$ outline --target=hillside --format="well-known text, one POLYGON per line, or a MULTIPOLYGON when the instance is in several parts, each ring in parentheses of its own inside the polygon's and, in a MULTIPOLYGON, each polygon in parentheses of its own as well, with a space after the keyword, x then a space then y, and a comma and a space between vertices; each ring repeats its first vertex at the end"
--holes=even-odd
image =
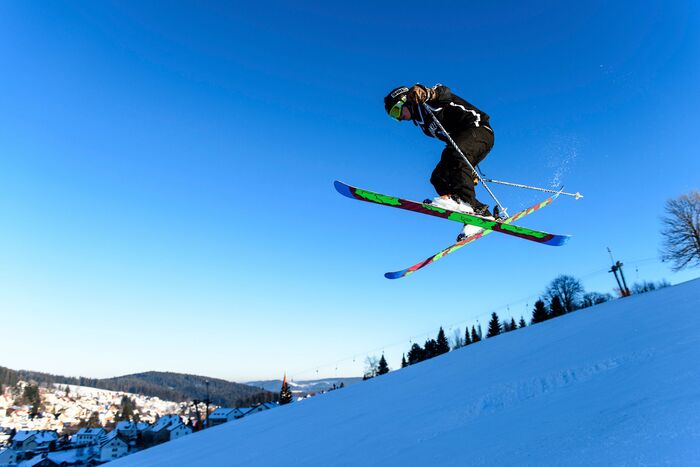
POLYGON ((700 456, 700 279, 680 285, 599 305, 487 340, 410 367, 344 389, 200 432, 116 461, 113 466, 348 465, 694 465, 700 456))
POLYGON ((224 380, 195 375, 153 371, 104 379, 99 379, 79 377, 69 377, 25 370, 13 370, 0 366, 0 384, 7 385, 12 385, 21 380, 32 381, 42 384, 67 384, 140 394, 171 401, 180 402, 194 399, 205 400, 207 393, 205 381, 209 381, 209 396, 213 404, 230 407, 248 406, 253 403, 276 400, 279 394, 262 390, 256 387, 224 380))

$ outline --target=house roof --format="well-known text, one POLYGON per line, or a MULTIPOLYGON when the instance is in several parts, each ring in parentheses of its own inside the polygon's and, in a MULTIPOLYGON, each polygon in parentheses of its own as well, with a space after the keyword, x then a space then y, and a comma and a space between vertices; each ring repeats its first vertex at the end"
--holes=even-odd
POLYGON ((158 432, 174 423, 183 423, 179 415, 172 414, 170 415, 166 415, 162 417, 151 427, 151 431, 158 432))
POLYGON ((54 441, 58 439, 58 435, 56 431, 40 430, 22 430, 17 432, 13 438, 13 442, 22 442, 27 440, 33 436, 36 436, 35 441, 38 443, 42 443, 54 441))
POLYGON ((47 457, 52 461, 60 465, 61 463, 66 462, 67 464, 71 464, 76 463, 84 459, 78 455, 78 449, 69 449, 71 450, 57 451, 48 453, 47 457))
POLYGON ((116 439, 120 442, 125 445, 128 445, 120 438, 118 438, 118 431, 115 429, 110 432, 105 436, 100 444, 103 446, 116 439))
POLYGON ((181 427, 185 427, 187 429, 191 430, 191 429, 181 422, 182 423, 174 423, 169 426, 166 428, 168 431, 172 431, 181 427))
POLYGON ((105 428, 82 428, 75 434, 78 435, 99 435, 104 433, 107 431, 103 429, 105 428))
POLYGON ((117 423, 115 429, 121 431, 133 430, 142 431, 149 427, 148 423, 140 422, 135 423, 127 421, 121 421, 117 423))
POLYGON ((219 408, 218 408, 213 412, 209 415, 209 418, 224 418, 228 417, 231 413, 239 409, 231 408, 225 408, 221 407, 219 408))
POLYGON ((32 467, 40 463, 46 459, 45 455, 37 455, 31 459, 23 461, 16 465, 18 465, 18 467, 32 467))

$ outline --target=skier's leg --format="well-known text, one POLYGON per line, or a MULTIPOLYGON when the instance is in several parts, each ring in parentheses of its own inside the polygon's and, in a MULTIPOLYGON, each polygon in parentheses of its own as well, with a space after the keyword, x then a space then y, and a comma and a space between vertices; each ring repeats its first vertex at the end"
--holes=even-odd
MULTIPOLYGON (((478 127, 458 134, 454 139, 462 152, 467 158, 474 169, 482 161, 483 161, 493 146, 494 140, 492 132, 484 128, 478 127)), ((476 199, 474 185, 474 175, 468 165, 458 153, 454 150, 455 159, 458 164, 459 169, 455 172, 455 182, 458 186, 456 193, 460 198, 471 205, 476 209, 488 207, 476 199)))
POLYGON ((451 171, 449 158, 447 158, 445 154, 446 150, 442 154, 440 160, 433 171, 430 180, 431 184, 433 185, 438 195, 442 196, 447 195, 454 195, 453 188, 450 177, 450 173, 451 171))

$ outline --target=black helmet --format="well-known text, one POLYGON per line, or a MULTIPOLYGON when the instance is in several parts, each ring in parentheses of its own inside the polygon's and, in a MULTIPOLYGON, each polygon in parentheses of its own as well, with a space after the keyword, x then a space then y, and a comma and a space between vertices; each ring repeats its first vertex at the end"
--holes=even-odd
POLYGON ((409 88, 404 86, 400 86, 392 90, 384 99, 385 111, 388 113, 395 104, 401 100, 403 96, 407 95, 409 88))

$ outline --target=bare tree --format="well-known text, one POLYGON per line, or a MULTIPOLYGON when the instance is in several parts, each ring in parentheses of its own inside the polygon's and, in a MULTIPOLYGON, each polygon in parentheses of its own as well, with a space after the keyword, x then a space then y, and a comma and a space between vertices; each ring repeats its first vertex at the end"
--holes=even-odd
POLYGON ((639 283, 635 283, 632 287, 632 292, 636 294, 644 293, 656 290, 662 288, 670 286, 670 282, 663 280, 657 283, 645 281, 639 283))
POLYGON ((545 294, 550 301, 556 296, 558 296, 566 312, 570 312, 576 309, 579 303, 579 299, 584 292, 584 289, 580 281, 572 276, 566 275, 560 275, 553 280, 547 288, 545 294))
POLYGON ((700 266, 700 192, 694 190, 673 200, 668 200, 665 207, 666 217, 662 218, 663 228, 661 232, 664 238, 661 253, 662 261, 671 261, 673 270, 678 271, 688 266, 693 267, 700 266))
POLYGON ((458 328, 455 328, 453 336, 451 340, 452 342, 451 348, 454 349, 452 350, 460 348, 464 346, 464 339, 462 335, 462 331, 458 328))
POLYGON ((583 294, 581 301, 581 308, 589 307, 595 305, 604 303, 613 299, 612 295, 605 293, 605 294, 597 292, 590 292, 583 294))
POLYGON ((379 360, 375 355, 370 356, 368 355, 365 360, 365 367, 363 379, 369 379, 375 377, 377 374, 379 364, 379 360))

